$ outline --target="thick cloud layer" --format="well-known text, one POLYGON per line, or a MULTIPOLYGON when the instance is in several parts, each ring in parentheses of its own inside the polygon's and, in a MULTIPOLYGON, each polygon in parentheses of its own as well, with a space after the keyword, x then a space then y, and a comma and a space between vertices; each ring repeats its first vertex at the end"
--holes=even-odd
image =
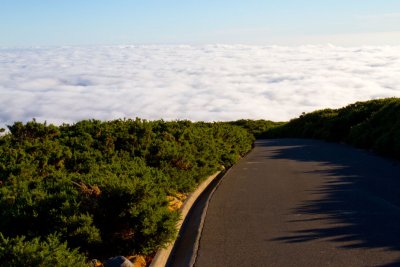
POLYGON ((0 49, 0 126, 17 121, 25 121, 35 118, 40 121, 46 120, 51 123, 72 122, 86 118, 107 119, 137 117, 149 119, 183 119, 213 121, 247 118, 256 119, 287 120, 304 112, 327 107, 339 107, 356 101, 385 97, 400 96, 400 47, 373 47, 345 48, 330 46, 281 47, 275 46, 210 45, 206 46, 121 46, 0 49))

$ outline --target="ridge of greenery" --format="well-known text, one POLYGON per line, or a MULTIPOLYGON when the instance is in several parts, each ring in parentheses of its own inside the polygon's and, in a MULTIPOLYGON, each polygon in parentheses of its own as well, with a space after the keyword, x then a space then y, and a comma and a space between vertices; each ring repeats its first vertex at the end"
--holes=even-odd
POLYGON ((82 266, 87 259, 95 257, 102 258, 115 255, 151 254, 175 238, 179 212, 169 210, 167 196, 191 192, 204 178, 225 166, 229 167, 252 148, 254 137, 243 128, 227 123, 211 123, 183 121, 153 121, 124 119, 106 122, 95 120, 86 120, 70 125, 65 123, 59 127, 31 121, 25 124, 18 122, 8 126, 9 132, 0 136, 0 266, 21 266, 24 259, 30 257, 28 266, 82 266), (53 257, 63 257, 66 261, 62 264, 53 257))
POLYGON ((327 141, 344 142, 359 148, 372 150, 382 155, 400 159, 400 98, 387 98, 354 103, 342 108, 336 109, 324 109, 301 115, 301 116, 274 128, 270 128, 261 135, 264 137, 270 138, 285 137, 308 138, 322 139, 327 141))
POLYGON ((115 120, 106 122, 95 120, 84 120, 72 125, 64 124, 58 127, 32 121, 25 124, 17 122, 9 126, 9 133, 0 128, 0 266, 87 266, 87 258, 139 254, 150 255, 176 237, 176 224, 179 218, 179 212, 169 210, 167 197, 190 192, 206 177, 224 166, 229 168, 252 148, 254 138, 278 138, 286 137, 323 139, 328 141, 343 142, 362 148, 373 150, 384 155, 400 159, 400 98, 388 98, 355 103, 342 108, 318 110, 283 123, 264 120, 243 120, 213 123, 182 121, 115 120))
POLYGON ((227 124, 238 126, 246 130, 256 138, 263 138, 268 130, 285 124, 285 122, 276 122, 268 120, 258 120, 242 119, 240 120, 227 122, 227 124))

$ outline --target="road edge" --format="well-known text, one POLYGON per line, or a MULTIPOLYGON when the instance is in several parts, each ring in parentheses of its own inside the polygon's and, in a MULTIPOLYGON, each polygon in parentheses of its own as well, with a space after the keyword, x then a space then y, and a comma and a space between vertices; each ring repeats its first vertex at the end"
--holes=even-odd
POLYGON ((205 221, 208 209, 211 199, 218 188, 222 182, 227 173, 232 169, 230 167, 229 169, 225 171, 220 179, 207 197, 204 209, 203 210, 201 218, 199 227, 198 228, 198 232, 194 246, 194 250, 190 261, 190 267, 192 267, 195 265, 198 255, 199 248, 204 226, 205 221))
MULTIPOLYGON (((222 171, 219 171, 210 176, 199 185, 195 191, 191 193, 182 206, 181 211, 181 217, 177 225, 177 231, 179 232, 191 208, 196 201, 203 192, 209 185, 213 181, 220 175, 222 171)), ((173 249, 176 239, 165 248, 158 250, 149 267, 163 267, 166 265, 170 255, 173 249)))

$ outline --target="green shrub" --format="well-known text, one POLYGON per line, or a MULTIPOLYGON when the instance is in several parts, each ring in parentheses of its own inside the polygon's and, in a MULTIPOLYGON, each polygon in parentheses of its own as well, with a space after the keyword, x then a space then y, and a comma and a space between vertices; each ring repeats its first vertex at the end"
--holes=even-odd
POLYGON ((268 130, 284 124, 283 122, 277 122, 266 120, 249 120, 241 119, 243 120, 231 121, 233 122, 228 122, 228 124, 238 126, 246 130, 256 138, 263 138, 268 130))
POLYGON ((363 102, 358 102, 336 110, 329 109, 321 110, 302 115, 298 118, 294 119, 283 125, 268 130, 266 136, 271 137, 294 137, 323 139, 329 141, 346 142, 361 148, 372 149, 379 153, 393 157, 400 158, 400 98, 388 98, 363 102))
POLYGON ((0 232, 0 266, 9 267, 18 267, 22 266, 39 267, 68 267, 72 266, 77 267, 86 267, 90 266, 86 262, 85 257, 77 251, 77 249, 72 250, 68 248, 66 243, 61 243, 58 238, 54 235, 49 236, 43 240, 36 238, 27 241, 25 237, 5 238, 0 232))
POLYGON ((89 257, 106 257, 115 255, 150 254, 176 237, 176 225, 179 219, 179 212, 169 210, 167 196, 179 193, 190 193, 205 177, 224 167, 229 167, 250 150, 254 140, 253 136, 241 127, 224 123, 211 123, 183 121, 149 121, 137 119, 135 120, 117 120, 106 122, 95 120, 83 120, 72 125, 64 124, 58 127, 32 121, 25 124, 17 122, 9 126, 10 132, 0 137, 0 219, 0 230, 7 240, 13 240, 19 236, 23 236, 39 247, 46 244, 34 238, 45 238, 56 233, 60 242, 68 242, 68 249, 77 249, 89 257))

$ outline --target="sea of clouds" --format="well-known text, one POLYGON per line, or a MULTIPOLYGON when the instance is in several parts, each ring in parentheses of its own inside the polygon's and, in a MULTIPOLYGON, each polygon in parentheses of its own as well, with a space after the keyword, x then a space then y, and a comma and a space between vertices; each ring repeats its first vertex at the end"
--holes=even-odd
POLYGON ((0 48, 0 127, 18 120, 25 122, 34 118, 52 123, 73 122, 83 119, 92 118, 106 120, 120 118, 164 119, 168 120, 183 119, 211 121, 232 120, 244 118, 256 119, 287 120, 305 112, 327 107, 334 108, 358 101, 386 97, 400 97, 400 47, 369 47, 347 48, 328 45, 292 47, 270 46, 224 45, 184 46, 143 45, 139 46, 122 46, 27 48, 0 48))

